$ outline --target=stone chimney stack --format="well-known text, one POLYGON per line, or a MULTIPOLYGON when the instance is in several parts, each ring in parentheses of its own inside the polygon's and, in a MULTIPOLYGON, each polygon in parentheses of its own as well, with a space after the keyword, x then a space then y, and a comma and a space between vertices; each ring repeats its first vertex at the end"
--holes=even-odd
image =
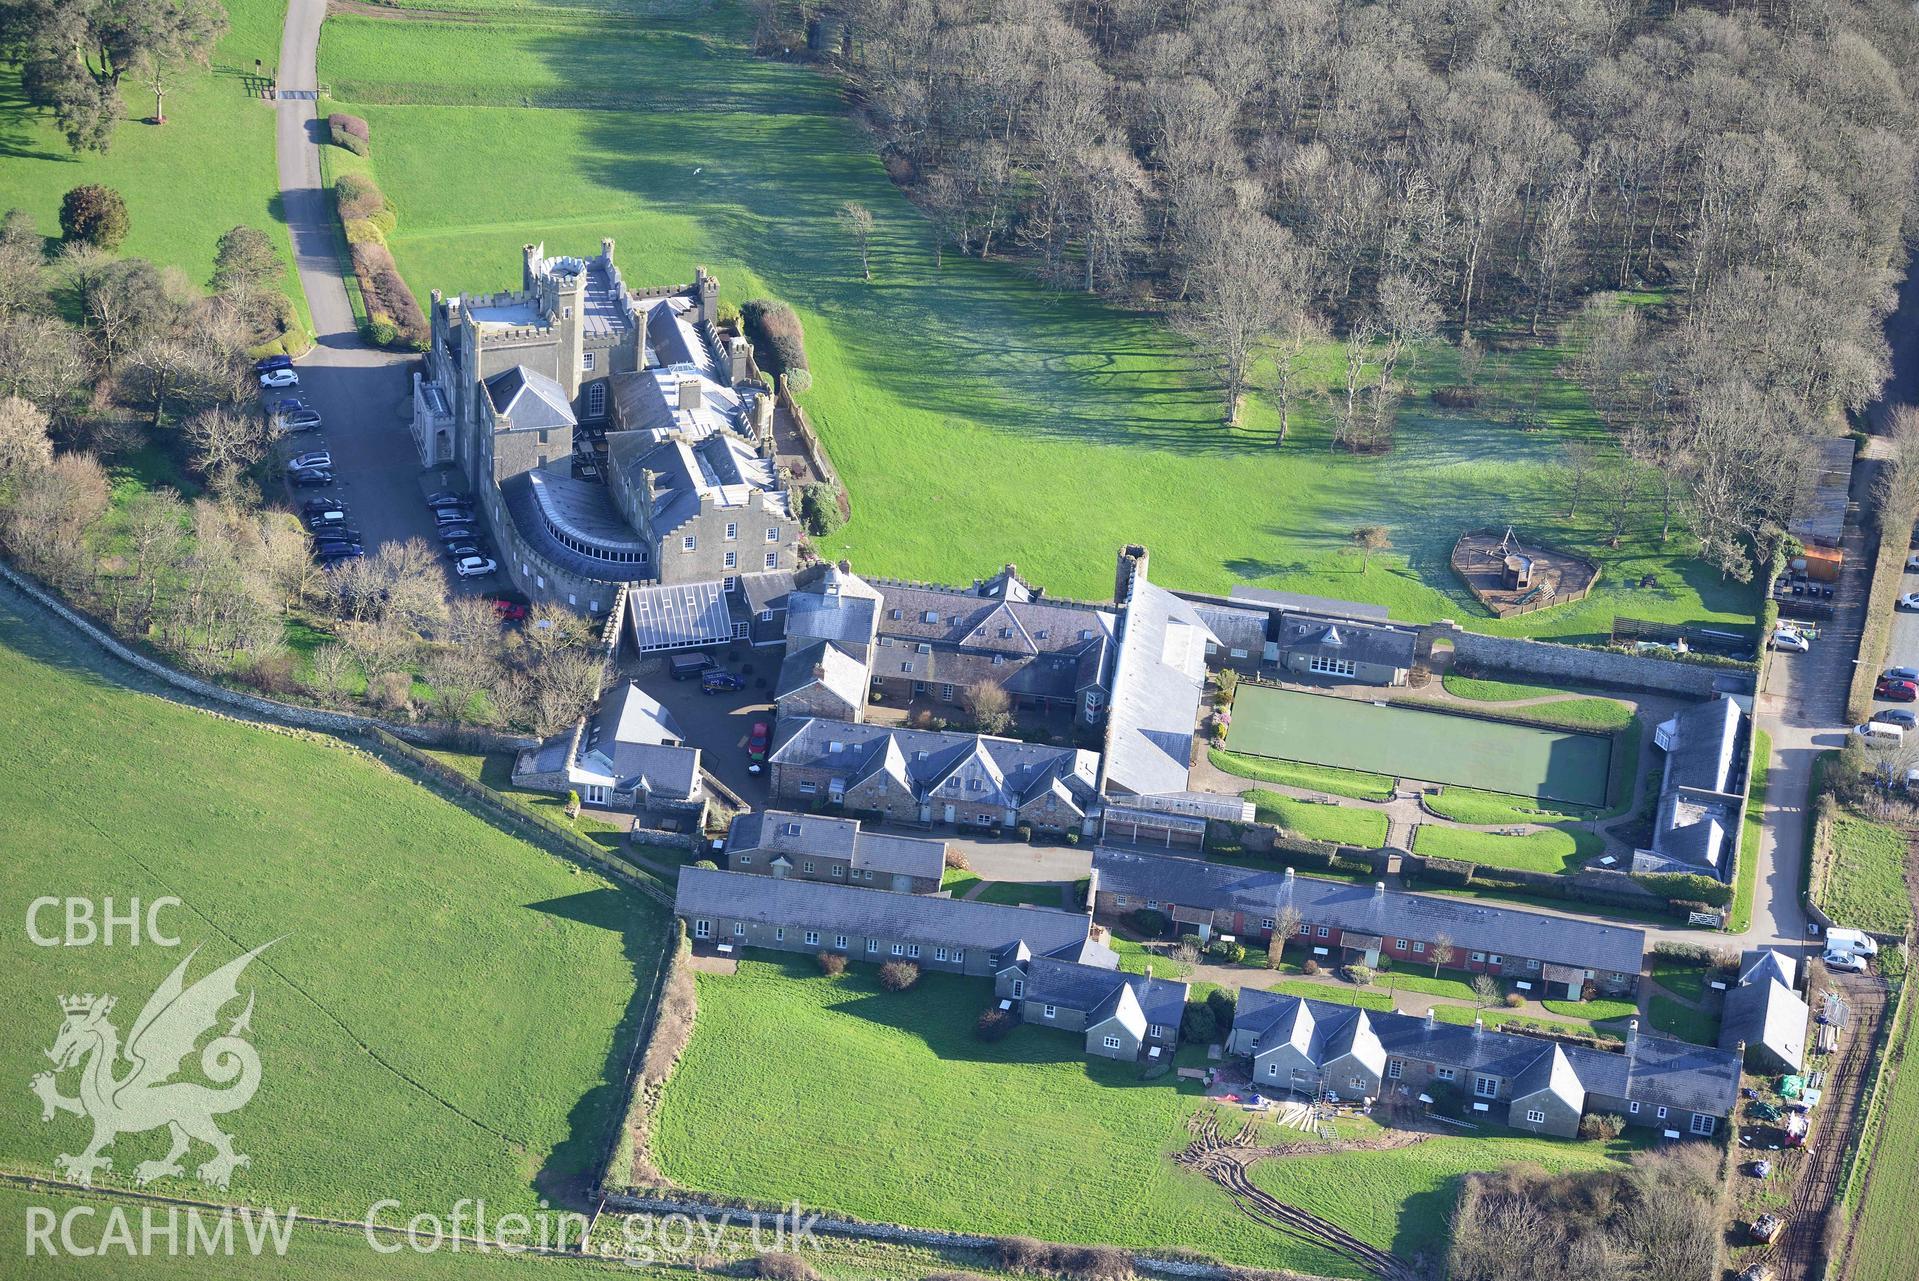
POLYGON ((1293 882, 1296 877, 1296 871, 1293 867, 1289 866, 1285 869, 1284 880, 1289 883, 1293 882))
POLYGON ((527 243, 523 245, 523 289, 530 291, 534 289, 534 284, 537 274, 537 265, 543 254, 543 245, 527 243))
POLYGON ((1484 1024, 1483 1017, 1476 1016, 1473 1025, 1473 1033, 1476 1037, 1483 1033, 1484 1029, 1484 1024))
POLYGON ((1375 905, 1382 903, 1384 899, 1386 889, 1384 881, 1375 881, 1373 894, 1372 898, 1375 905))
POLYGON ((682 411, 696 411, 702 405, 702 392, 699 380, 692 378, 684 378, 678 382, 677 408, 682 411))
POLYGON ((1629 1021, 1625 1044, 1626 1054, 1630 1057, 1636 1053, 1636 1047, 1639 1031, 1639 1021, 1636 1017, 1629 1021))
POLYGON ((1114 601, 1116 605, 1124 605, 1130 597, 1136 579, 1146 577, 1150 554, 1143 545, 1126 545, 1120 549, 1117 555, 1114 601))
POLYGON ((1427 1031, 1433 1031, 1436 1026, 1436 1016, 1433 1008, 1429 1007, 1424 1017, 1424 1026, 1427 1031))

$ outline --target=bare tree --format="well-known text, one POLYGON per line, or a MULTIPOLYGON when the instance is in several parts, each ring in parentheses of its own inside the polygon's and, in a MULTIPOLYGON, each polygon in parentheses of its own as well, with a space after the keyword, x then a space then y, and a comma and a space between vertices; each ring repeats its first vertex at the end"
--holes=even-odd
POLYGON ((1559 463, 1555 469, 1557 482, 1566 499, 1566 520, 1576 519, 1579 505, 1584 495, 1586 485, 1598 465, 1598 453, 1591 444, 1580 440, 1568 440, 1561 446, 1559 463))
POLYGON ((533 709, 535 732, 544 736, 554 734, 578 720, 592 705, 599 692, 604 673, 603 661, 597 653, 574 649, 552 654, 540 661, 532 672, 537 688, 533 709))
POLYGON ((237 496, 246 471, 266 456, 268 440, 263 421, 258 415, 234 408, 216 407, 202 410, 185 423, 185 434, 192 447, 195 467, 217 495, 237 496))
POLYGON ((402 620, 415 631, 424 630, 445 619, 447 614, 446 577, 438 557, 423 539, 416 537, 398 543, 386 542, 372 560, 372 570, 378 582, 385 614, 402 620))
POLYGON ((1357 527, 1351 533, 1352 542, 1362 555, 1362 573, 1368 572, 1372 555, 1391 550, 1393 546, 1389 530, 1384 525, 1370 524, 1357 527))
POLYGON ((327 643, 314 648, 309 659, 314 682, 320 693, 329 701, 338 701, 344 693, 353 672, 354 656, 347 646, 339 643, 327 643))
POLYGON ((1002 686, 989 679, 982 679, 962 691, 961 704, 975 730, 981 734, 997 735, 1003 733, 1011 722, 1011 700, 1002 686))
POLYGON ((376 677, 402 668, 409 660, 418 643, 416 635, 395 618, 388 617, 375 620, 343 623, 340 629, 340 640, 370 681, 376 677))
POLYGON ((1434 967, 1434 976, 1437 977, 1441 968, 1451 964, 1456 958, 1457 953, 1453 941, 1448 934, 1440 933, 1432 940, 1429 950, 1429 955, 1434 967))
POLYGON ((494 675, 491 658, 481 647, 469 645, 455 645, 436 648, 424 663, 423 675, 433 690, 433 703, 443 717, 453 720, 464 720, 470 718, 476 697, 490 686, 494 675))
POLYGON ((1471 986, 1474 996, 1475 1010, 1497 1005, 1501 998, 1498 982, 1489 974, 1482 972, 1473 976, 1471 986))
POLYGON ((1224 420, 1229 426, 1238 423, 1241 402, 1255 356, 1286 317, 1288 306, 1302 301, 1286 292, 1295 279, 1290 262, 1294 252, 1289 233, 1261 213, 1233 209, 1211 219, 1192 236, 1193 245, 1187 274, 1193 296, 1191 304, 1176 314, 1178 328, 1219 362, 1223 382, 1224 420))
POLYGON ((848 201, 842 205, 836 216, 841 225, 852 239, 858 253, 864 281, 871 281, 870 252, 871 240, 874 228, 874 218, 870 211, 858 202, 848 201))
POLYGON ((446 611, 445 638, 453 644, 465 646, 478 646, 490 652, 497 648, 501 633, 501 616, 493 601, 473 596, 458 596, 447 602, 446 611))
POLYGON ((142 601, 135 621, 143 631, 154 615, 165 576, 177 572, 188 544, 188 509, 172 489, 162 488, 141 490, 124 504, 121 511, 121 530, 127 546, 127 559, 142 601))
POLYGON ((48 434, 49 416, 32 402, 14 395, 0 396, 0 494, 4 492, 9 483, 27 472, 42 469, 51 463, 53 456, 52 440, 48 434))
POLYGON ((1278 968, 1281 963, 1284 947, 1298 933, 1302 918, 1299 909, 1290 904, 1279 907, 1273 918, 1274 924, 1268 942, 1268 968, 1278 968))

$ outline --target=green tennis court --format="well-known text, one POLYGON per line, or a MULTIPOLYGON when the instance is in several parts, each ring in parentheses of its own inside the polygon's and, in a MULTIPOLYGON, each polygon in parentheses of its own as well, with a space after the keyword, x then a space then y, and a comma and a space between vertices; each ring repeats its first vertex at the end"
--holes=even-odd
POLYGON ((1397 705, 1385 705, 1242 683, 1234 700, 1228 748, 1251 754, 1603 808, 1607 801, 1612 740, 1602 735, 1532 727, 1397 705))

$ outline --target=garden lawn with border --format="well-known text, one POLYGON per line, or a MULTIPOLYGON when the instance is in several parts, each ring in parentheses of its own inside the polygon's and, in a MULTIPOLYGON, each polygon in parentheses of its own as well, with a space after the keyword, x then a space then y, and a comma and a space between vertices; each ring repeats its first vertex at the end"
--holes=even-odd
POLYGON ((116 128, 107 153, 72 153, 48 113, 24 105, 18 65, 0 64, 0 209, 20 207, 31 212, 43 237, 58 239, 60 200, 69 189, 92 182, 111 187, 125 197, 129 218, 129 233, 115 253, 182 269, 197 287, 205 288, 211 276, 218 237, 236 225, 247 224, 268 233, 285 264, 279 287, 293 301, 303 329, 312 329, 306 301, 292 265, 291 247, 279 202, 274 108, 246 90, 254 59, 263 59, 269 69, 277 64, 285 7, 283 0, 224 0, 230 27, 215 49, 209 71, 193 67, 177 76, 165 97, 167 124, 152 126, 153 93, 141 76, 129 75, 122 85, 128 115, 116 128))
POLYGON ((1669 997, 1654 994, 1649 1002, 1648 1011, 1653 1029, 1663 1035, 1703 1045, 1716 1045, 1719 1034, 1721 1020, 1716 1016, 1686 1005, 1669 997))
MULTIPOLYGON (((1485 710, 1486 714, 1514 723, 1610 733, 1624 728, 1634 717, 1631 707, 1614 699, 1601 697, 1580 697, 1530 705, 1506 706, 1489 703, 1485 710)), ((1426 698, 1408 698, 1399 700, 1402 704, 1446 710, 1454 706, 1442 700, 1426 698)))
POLYGON ((1518 836, 1425 824, 1420 826, 1413 841, 1414 852, 1421 855, 1467 861, 1483 865, 1557 874, 1574 872, 1580 864, 1604 851, 1604 839, 1580 828, 1549 828, 1518 836))
POLYGON ((1534 1015, 1498 1007, 1475 1010, 1469 1005, 1440 1004, 1432 1008, 1437 1021, 1468 1027, 1478 1018, 1489 1028, 1507 1028, 1518 1031, 1566 1031, 1614 1040, 1624 1040, 1624 1030, 1616 1024, 1602 1026, 1589 1019, 1545 1019, 1534 1015))
POLYGON ((1635 1017, 1638 1011, 1637 1004, 1631 1001, 1603 998, 1595 998, 1590 1000, 1577 1001, 1565 1000, 1546 1000, 1541 1003, 1549 1012, 1570 1018, 1580 1019, 1591 1022, 1603 1022, 1635 1017))
POLYGON ((565 815, 566 797, 519 787, 512 782, 513 758, 505 753, 473 753, 428 749, 427 754, 490 788, 510 803, 575 831, 605 848, 622 851, 628 846, 628 831, 617 824, 584 812, 571 820, 565 815))
POLYGON ((1383 802, 1392 798, 1395 780, 1390 776, 1241 754, 1218 748, 1208 748, 1208 758, 1212 765, 1223 772, 1254 780, 1339 795, 1354 799, 1383 802))
POLYGON ((1449 673, 1442 677, 1442 686, 1446 692, 1460 698, 1489 703, 1512 702, 1551 697, 1567 693, 1563 689, 1544 685, 1504 680, 1475 678, 1449 673))
POLYGON ((1898 829, 1842 812, 1832 825, 1833 858, 1823 886, 1820 907, 1836 922, 1851 928, 1901 934, 1912 924, 1912 904, 1904 875, 1909 852, 1909 839, 1898 829))
MULTIPOLYGON (((752 11, 741 3, 649 9, 644 21, 607 22, 600 10, 561 3, 488 4, 486 22, 356 8, 328 18, 319 61, 339 107, 369 120, 377 181, 401 213, 390 247, 415 294, 517 288, 522 242, 541 241, 550 253, 595 253, 602 235, 616 237, 623 276, 635 285, 688 280, 696 263, 713 269, 729 304, 765 295, 788 301, 803 321, 813 386, 800 397, 851 493, 852 519, 819 546, 826 559, 849 557, 861 572, 961 584, 1009 560, 1057 596, 1097 599, 1109 593, 1112 549, 1135 541, 1153 547, 1156 581, 1217 592, 1243 581, 1383 605, 1402 620, 1461 619, 1469 627, 1505 634, 1604 638, 1618 612, 1684 623, 1751 624, 1757 589, 1726 581, 1658 539, 1658 514, 1648 506, 1614 550, 1597 510, 1565 521, 1553 480, 1568 439, 1616 449, 1581 390, 1554 372, 1565 354, 1550 348, 1491 353, 1481 380, 1489 400, 1484 416, 1435 407, 1426 393, 1458 376, 1451 348, 1422 347, 1389 456, 1361 457, 1330 449, 1331 409, 1301 396, 1285 448, 1275 448, 1277 412, 1263 396, 1249 396, 1240 425, 1221 426, 1216 372, 1160 319, 1043 288, 1016 264, 949 255, 936 267, 925 219, 900 195, 832 78, 802 64, 751 57, 752 11), (1605 565, 1605 575, 1586 601, 1501 622, 1470 601, 1447 567, 1451 545, 1491 513, 1605 565), (871 282, 833 214, 849 200, 873 212, 871 282), (1365 522, 1389 526, 1396 548, 1367 562, 1351 554, 1350 530, 1365 522), (1536 398, 1546 431, 1514 430, 1504 406, 1536 398), (537 183, 474 183, 472 174, 517 172, 538 156, 537 183), (954 458, 992 458, 993 467, 954 467, 954 458), (1626 590, 1648 572, 1660 587, 1626 590), (1276 521, 1271 495, 1292 496, 1276 521)), ((1302 379, 1323 389, 1341 375, 1341 349, 1329 342, 1310 353, 1302 379)))
POLYGON ((1673 995, 1696 1003, 1704 1000, 1707 989, 1707 970, 1703 967, 1681 963, 1662 957, 1656 951, 1651 958, 1650 976, 1657 985, 1673 995))
MULTIPOLYGON (((0 888, 16 904, 48 892, 115 902, 178 895, 183 905, 162 918, 183 947, 35 947, 19 927, 0 941, 0 964, 23 999, 9 1003, 0 1070, 25 1085, 60 1027, 59 992, 109 992, 119 999, 114 1021, 125 1034, 147 997, 196 945, 189 982, 251 948, 272 943, 241 977, 263 1073, 257 1097, 221 1122, 253 1164, 235 1173, 228 1199, 357 1219, 380 1197, 399 1199, 398 1217, 482 1195, 501 1212, 533 1210, 542 1194, 575 1199, 591 1184, 626 1103, 620 1084, 645 989, 660 958, 665 919, 652 902, 502 833, 365 755, 323 738, 277 733, 118 688, 94 673, 106 660, 0 597, 0 723, 13 728, 14 754, 0 781, 8 848, 35 854, 0 860, 0 888)), ((69 1115, 44 1124, 35 1106, 0 1110, 0 1162, 15 1170, 51 1175, 55 1153, 81 1150, 87 1122, 69 1115)), ((121 1135, 105 1183, 127 1187, 138 1162, 164 1154, 165 1132, 121 1135)), ((150 1192, 203 1196, 200 1184, 164 1178, 150 1192)))
POLYGON ((1567 819, 1590 819, 1597 811, 1585 807, 1559 805, 1506 794, 1449 786, 1439 793, 1425 795, 1423 805, 1432 813, 1453 822, 1470 825, 1510 825, 1544 823, 1567 819))
POLYGON ((1034 905, 1057 909, 1062 901, 1062 883, 990 882, 977 898, 982 901, 1005 905, 1034 905))
POLYGON ((1254 803, 1256 821, 1275 825, 1301 838, 1376 850, 1385 844, 1389 819, 1384 811, 1358 809, 1303 800, 1253 788, 1241 795, 1254 803))
POLYGON ((947 868, 943 873, 941 884, 942 890, 948 891, 953 898, 964 898, 982 879, 979 875, 967 869, 947 868))
POLYGON ((1439 976, 1406 969, 1410 965, 1417 965, 1412 961, 1396 961, 1393 969, 1380 971, 1376 981, 1379 986, 1393 990, 1402 990, 1469 1002, 1474 999, 1470 972, 1457 970, 1442 970, 1439 976))
POLYGON ((687 1189, 830 1211, 923 1227, 1155 1249, 1182 1247, 1250 1265, 1353 1277, 1354 1264, 1253 1223, 1212 1183, 1170 1161, 1191 1140, 1185 1122, 1205 1104, 1195 1084, 1167 1075, 1143 1082, 1138 1065, 1085 1057, 1081 1035, 1027 1025, 990 1044, 973 1036, 974 1020, 993 1001, 990 981, 929 971, 906 993, 884 992, 872 967, 856 962, 838 979, 823 978, 812 959, 748 952, 733 975, 697 974, 699 1009, 692 1040, 663 1094, 653 1130, 654 1161, 668 1178, 687 1189), (1072 1189, 1072 1196, 1007 1197, 1012 1187, 1072 1189), (910 1153, 908 1160, 875 1160, 875 1152, 910 1153))

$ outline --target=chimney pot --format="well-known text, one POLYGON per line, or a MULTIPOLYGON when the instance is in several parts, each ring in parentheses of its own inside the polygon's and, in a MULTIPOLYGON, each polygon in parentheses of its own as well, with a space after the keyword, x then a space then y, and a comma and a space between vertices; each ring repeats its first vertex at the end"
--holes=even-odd
POLYGON ((1289 865, 1285 870, 1284 879, 1288 881, 1295 879, 1295 869, 1289 865))
POLYGON ((1476 1017, 1473 1026, 1473 1030, 1475 1035, 1482 1033, 1484 1029, 1484 1024, 1483 1017, 1476 1017))
POLYGON ((1429 1007, 1424 1017, 1424 1024, 1426 1029, 1430 1031, 1434 1029, 1436 1025, 1436 1016, 1433 1008, 1429 1007))
POLYGON ((1375 881, 1374 888, 1375 895, 1383 895, 1386 887, 1384 881, 1375 881))

